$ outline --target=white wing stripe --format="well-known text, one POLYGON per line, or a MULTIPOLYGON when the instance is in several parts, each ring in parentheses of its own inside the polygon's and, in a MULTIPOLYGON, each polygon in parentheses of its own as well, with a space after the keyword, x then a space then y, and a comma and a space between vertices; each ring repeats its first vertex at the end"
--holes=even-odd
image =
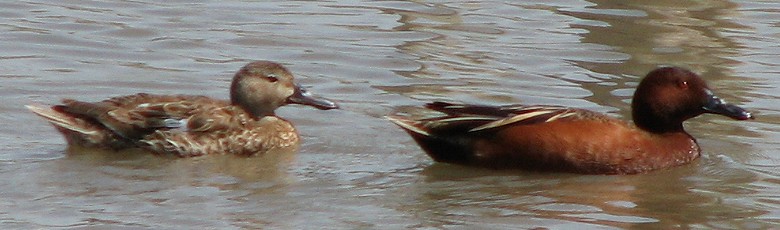
POLYGON ((557 110, 542 110, 520 114, 506 119, 503 119, 488 123, 484 125, 469 130, 469 132, 473 132, 502 126, 504 125, 521 121, 531 118, 551 113, 559 111, 557 110))
POLYGON ((574 115, 575 113, 568 111, 561 113, 551 117, 546 120, 545 122, 551 122, 556 120, 562 118, 568 117, 574 115))

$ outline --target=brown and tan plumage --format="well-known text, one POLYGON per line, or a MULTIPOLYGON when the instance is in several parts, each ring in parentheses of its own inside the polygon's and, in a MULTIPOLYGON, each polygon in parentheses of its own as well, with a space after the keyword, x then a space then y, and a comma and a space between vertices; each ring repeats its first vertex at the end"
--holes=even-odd
POLYGON ((139 147, 160 154, 170 154, 184 157, 211 154, 229 154, 248 155, 261 154, 271 149, 288 147, 298 143, 299 139, 296 129, 287 121, 274 115, 274 109, 289 103, 309 105, 321 109, 331 109, 338 108, 335 104, 324 99, 313 97, 294 82, 292 74, 282 66, 276 63, 267 61, 258 61, 247 64, 235 74, 231 87, 231 101, 213 99, 203 96, 181 95, 155 95, 142 93, 133 95, 112 98, 96 103, 84 102, 68 99, 63 100, 63 104, 49 107, 27 105, 28 109, 52 123, 64 136, 69 144, 88 147, 106 148, 115 150, 139 147))

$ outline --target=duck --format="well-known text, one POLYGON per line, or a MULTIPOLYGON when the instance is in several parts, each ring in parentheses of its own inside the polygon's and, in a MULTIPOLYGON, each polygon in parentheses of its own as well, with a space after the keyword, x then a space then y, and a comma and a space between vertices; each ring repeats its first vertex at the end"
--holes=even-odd
POLYGON ((641 80, 634 93, 631 104, 632 123, 600 113, 584 109, 547 105, 513 105, 495 106, 464 104, 438 101, 426 104, 425 109, 438 113, 433 116, 419 118, 397 115, 392 115, 385 117, 401 128, 436 162, 497 169, 518 169, 522 170, 587 174, 638 174, 687 164, 701 156, 701 149, 695 138, 685 131, 682 122, 706 113, 722 115, 737 120, 755 119, 752 113, 718 98, 699 75, 685 68, 666 66, 653 69, 641 80))
POLYGON ((231 154, 247 156, 259 155, 273 150, 297 145, 300 139, 298 132, 290 122, 275 115, 275 109, 288 104, 297 104, 310 106, 323 110, 337 109, 339 105, 327 99, 314 96, 294 81, 292 73, 279 63, 268 61, 254 61, 242 67, 233 77, 230 87, 230 101, 195 95, 162 95, 143 93, 114 97, 98 102, 87 102, 70 99, 63 99, 61 104, 52 106, 36 105, 25 105, 28 109, 53 125, 65 138, 69 146, 117 150, 139 148, 156 154, 189 157, 213 154, 231 154))

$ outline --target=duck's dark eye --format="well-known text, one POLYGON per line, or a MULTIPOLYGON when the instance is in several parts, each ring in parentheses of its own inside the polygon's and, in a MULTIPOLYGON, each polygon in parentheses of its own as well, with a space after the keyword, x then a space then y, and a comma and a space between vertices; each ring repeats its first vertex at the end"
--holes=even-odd
POLYGON ((274 75, 266 75, 266 78, 271 82, 276 82, 278 81, 278 77, 274 75))

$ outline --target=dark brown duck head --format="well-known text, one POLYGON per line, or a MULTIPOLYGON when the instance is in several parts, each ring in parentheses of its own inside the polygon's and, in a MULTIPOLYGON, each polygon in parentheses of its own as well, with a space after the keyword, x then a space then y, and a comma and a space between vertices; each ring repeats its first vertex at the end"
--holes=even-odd
POLYGON ((284 67, 278 63, 267 61, 256 61, 248 64, 241 68, 235 75, 232 82, 230 92, 232 104, 237 105, 256 117, 274 115, 275 109, 287 104, 299 104, 312 106, 316 108, 325 110, 339 108, 335 103, 325 99, 313 96, 299 85, 295 83, 293 75, 284 67))
POLYGON ((751 113, 737 106, 728 103, 713 94, 712 90, 707 85, 698 75, 686 69, 675 67, 662 67, 649 72, 638 86, 634 94, 632 104, 632 114, 634 122, 639 128, 655 133, 683 131, 682 122, 689 119, 705 113, 718 114, 740 120, 754 119, 751 113))

